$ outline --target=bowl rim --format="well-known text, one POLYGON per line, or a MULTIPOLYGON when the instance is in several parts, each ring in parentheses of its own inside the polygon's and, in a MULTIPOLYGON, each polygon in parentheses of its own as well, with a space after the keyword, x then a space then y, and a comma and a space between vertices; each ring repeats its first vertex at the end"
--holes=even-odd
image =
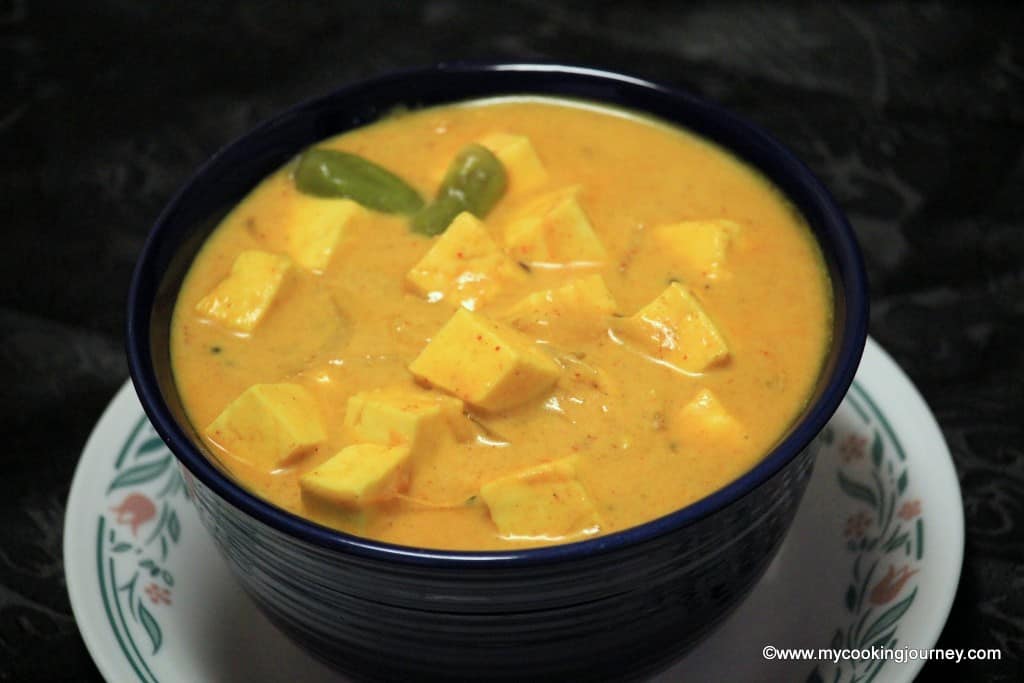
MULTIPOLYGON (((133 272, 127 298, 126 345, 130 375, 144 411, 179 463, 224 501, 242 513, 290 537, 327 550, 352 554, 367 559, 444 568, 521 567, 587 558, 649 541, 680 529, 724 509, 756 490, 800 454, 823 428, 839 406, 853 380, 867 338, 868 290, 863 260, 853 230, 832 195, 803 162, 764 130, 721 106, 673 86, 606 69, 564 63, 457 61, 399 70, 349 84, 291 106, 233 140, 210 157, 173 196, 151 227, 133 272), (417 79, 496 74, 509 71, 534 79, 555 78, 571 83, 578 79, 625 89, 638 98, 643 93, 660 98, 736 139, 712 141, 757 169, 806 215, 809 204, 821 215, 835 258, 831 272, 833 291, 843 289, 846 323, 842 337, 832 341, 839 346, 835 364, 817 401, 807 407, 785 437, 751 469, 724 486, 682 508, 639 525, 608 534, 564 544, 511 550, 463 551, 413 547, 376 541, 323 526, 271 504, 234 482, 204 456, 173 417, 161 394, 151 353, 150 334, 152 306, 163 273, 154 273, 153 263, 167 225, 172 222, 181 202, 233 151, 297 115, 350 95, 417 79), (735 148, 739 143, 778 169, 773 173, 735 148), (792 195, 800 190, 800 202, 792 195)), ((590 96, 591 101, 652 116, 675 126, 696 129, 649 108, 590 96)), ((451 103, 479 97, 469 95, 444 100, 451 103)), ((541 96, 575 97, 545 90, 541 96)), ((528 89, 504 94, 529 95, 528 89)), ((824 237, 816 230, 819 243, 824 237)))

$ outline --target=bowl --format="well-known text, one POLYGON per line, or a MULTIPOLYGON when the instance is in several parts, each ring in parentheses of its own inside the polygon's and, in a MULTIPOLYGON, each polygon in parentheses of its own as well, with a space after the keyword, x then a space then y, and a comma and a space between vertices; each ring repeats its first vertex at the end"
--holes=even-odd
POLYGON ((663 668, 710 632, 747 595, 773 557, 787 531, 810 476, 818 435, 839 405, 853 379, 866 339, 867 295, 863 265, 853 232, 828 191, 794 155, 759 129, 723 109, 677 89, 613 72, 566 65, 507 63, 456 63, 399 72, 351 85, 294 107, 260 126, 216 153, 171 201, 153 227, 135 269, 128 296, 127 351, 132 379, 147 415, 177 459, 204 524, 246 592, 281 630, 312 654, 355 678, 375 680, 612 680, 641 677, 663 668), (803 214, 821 246, 834 289, 833 342, 811 402, 785 437, 753 469, 718 491, 675 512, 627 530, 567 545, 497 552, 459 552, 389 545, 322 527, 276 507, 250 493, 208 460, 185 414, 171 374, 168 339, 171 313, 182 278, 203 240, 231 208, 262 179, 311 143, 375 120, 397 106, 420 107, 514 93, 582 98, 634 110, 683 126, 719 144, 764 173, 803 214))

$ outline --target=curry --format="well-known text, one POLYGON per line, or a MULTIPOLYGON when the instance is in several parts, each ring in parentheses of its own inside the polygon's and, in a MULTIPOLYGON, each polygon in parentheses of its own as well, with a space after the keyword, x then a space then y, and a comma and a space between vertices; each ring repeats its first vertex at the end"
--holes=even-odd
POLYGON ((419 547, 478 550, 565 543, 621 530, 669 513, 714 492, 753 467, 785 434, 807 404, 831 340, 832 291, 818 246, 800 215, 762 176, 722 149, 688 132, 624 111, 575 101, 525 97, 472 102, 402 113, 324 141, 267 178, 223 220, 198 253, 181 288, 171 327, 173 371, 184 406, 211 457, 249 490, 278 506, 321 524, 372 539, 419 547))

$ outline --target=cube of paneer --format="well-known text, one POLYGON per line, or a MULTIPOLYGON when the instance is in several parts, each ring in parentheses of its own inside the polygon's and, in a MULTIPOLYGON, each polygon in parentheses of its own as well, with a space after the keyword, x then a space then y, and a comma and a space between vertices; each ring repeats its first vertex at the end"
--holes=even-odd
POLYGON ((654 300, 631 317, 618 322, 615 329, 621 338, 631 342, 656 359, 685 372, 698 373, 726 360, 730 352, 722 335, 688 287, 674 281, 654 300))
POLYGON ((517 330, 489 319, 479 314, 460 308, 438 332, 408 368, 418 378, 443 389, 472 405, 490 411, 499 411, 515 407, 543 394, 558 380, 560 368, 537 344, 517 330))
POLYGON ((319 407, 313 395, 301 385, 289 383, 253 385, 228 405, 204 432, 207 437, 231 456, 268 471, 290 464, 327 438, 319 407))
POLYGON ((591 333, 606 328, 608 317, 616 310, 616 304, 604 280, 600 275, 595 274, 569 282, 562 287, 531 293, 513 306, 502 316, 518 329, 539 332, 553 329, 578 334, 591 333))
POLYGON ((386 501, 407 490, 410 478, 410 449, 404 445, 391 447, 378 444, 355 444, 347 447, 331 458, 300 477, 299 484, 303 493, 344 507, 355 508, 386 501))
POLYGON ((596 508, 576 476, 574 458, 566 458, 537 466, 484 484, 480 490, 481 497, 488 507, 491 517, 502 536, 512 539, 566 540, 578 536, 596 533, 600 528, 600 521, 596 508))
POLYGON ((726 219, 684 221, 656 228, 654 234, 657 241, 685 266, 709 279, 715 279, 721 275, 730 244, 741 229, 738 223, 726 219))
POLYGON ((747 437, 743 427, 726 409, 710 390, 702 389, 689 403, 679 410, 671 427, 673 434, 685 444, 703 444, 712 449, 734 449, 742 446, 747 437))
POLYGON ((493 152, 505 168, 508 181, 507 193, 511 195, 528 191, 544 184, 547 180, 548 174, 529 139, 525 136, 503 133, 494 133, 483 138, 478 142, 493 152))
POLYGON ((545 194, 523 207, 507 225, 504 233, 506 248, 513 259, 530 263, 602 263, 607 257, 607 253, 577 198, 578 186, 545 194))
POLYGON ((288 251, 292 259, 301 266, 309 270, 320 271, 326 269, 334 253, 345 238, 346 231, 353 222, 367 215, 367 210, 357 203, 348 199, 326 199, 308 195, 298 194, 292 201, 291 211, 287 219, 288 223, 286 227, 288 251))
POLYGON ((236 258, 229 275, 197 303, 195 309, 202 315, 214 319, 240 332, 251 332, 264 317, 282 286, 291 265, 290 259, 276 254, 255 250, 242 251, 236 258))
POLYGON ((522 273, 493 240, 481 222, 469 212, 462 212, 457 216, 424 256, 406 275, 407 281, 415 291, 433 301, 449 298, 454 298, 463 306, 472 310, 498 292, 506 282, 522 277, 522 273))
POLYGON ((463 402, 456 398, 410 386, 379 389, 357 393, 349 398, 345 418, 346 430, 353 441, 393 445, 405 444, 414 453, 433 447, 447 434, 451 434, 457 441, 467 440, 473 432, 468 420, 463 413, 463 402))

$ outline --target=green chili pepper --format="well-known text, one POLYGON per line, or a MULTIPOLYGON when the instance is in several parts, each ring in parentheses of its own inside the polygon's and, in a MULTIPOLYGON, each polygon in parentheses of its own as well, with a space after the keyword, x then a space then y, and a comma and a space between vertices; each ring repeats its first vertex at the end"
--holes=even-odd
POLYGON ((484 146, 477 144, 470 144, 463 148, 456 156, 448 170, 439 192, 439 198, 444 195, 461 197, 467 209, 477 217, 482 218, 487 214, 504 193, 507 181, 504 167, 494 154, 484 146))
POLYGON ((507 180, 506 173, 502 164, 490 150, 478 144, 470 144, 460 150, 450 166, 434 201, 413 216, 411 226, 413 231, 427 235, 436 235, 442 233, 456 216, 463 211, 467 211, 482 219, 506 191, 507 180))
POLYGON ((456 195, 444 195, 414 214, 411 220, 411 228, 414 232, 429 236, 433 236, 443 233, 454 218, 466 208, 464 200, 456 195))
POLYGON ((384 168, 356 155, 336 150, 320 149, 309 149, 302 154, 294 171, 294 181, 301 192, 316 196, 349 198, 368 208, 389 213, 413 214, 423 208, 423 201, 417 192, 401 179, 384 168))

